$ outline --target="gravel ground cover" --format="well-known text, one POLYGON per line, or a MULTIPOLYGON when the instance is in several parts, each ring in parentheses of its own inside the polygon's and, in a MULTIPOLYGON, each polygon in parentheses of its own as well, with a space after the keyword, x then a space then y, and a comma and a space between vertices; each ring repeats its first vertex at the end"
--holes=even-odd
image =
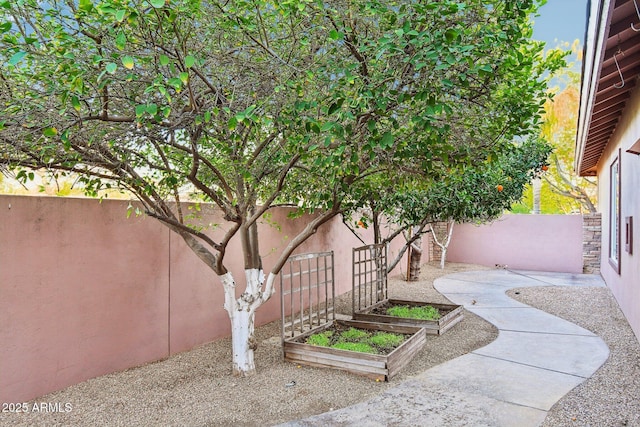
POLYGON ((596 427, 616 427, 627 426, 640 427, 640 345, 609 289, 600 287, 544 287, 534 288, 512 289, 506 293, 514 299, 574 323, 601 337, 610 348, 610 356, 603 366, 590 378, 575 388, 555 404, 541 427, 573 426, 596 427))
MULTIPOLYGON (((436 365, 474 350, 495 340, 497 329, 473 313, 465 312, 465 319, 441 337, 429 336, 425 348, 388 384, 334 370, 295 365, 282 360, 280 341, 280 325, 278 321, 257 328, 256 333, 260 345, 256 352, 257 375, 249 378, 235 378, 230 374, 231 358, 231 339, 222 339, 154 363, 93 379, 29 402, 29 408, 43 404, 57 404, 69 412, 0 413, 0 426, 168 426, 263 426, 272 425, 348 406, 370 398, 395 385, 436 365)), ((574 322, 601 336, 611 348, 611 358, 595 375, 558 402, 545 421, 545 426, 640 426, 640 347, 609 291, 604 288, 545 288, 522 288, 514 298, 574 322)), ((408 283, 395 276, 389 280, 389 297, 437 303, 450 303, 432 287, 433 279, 453 272, 484 269, 480 266, 450 263, 443 271, 435 264, 423 265, 420 281, 408 283)), ((335 300, 338 313, 351 313, 351 295, 345 294, 335 300)))

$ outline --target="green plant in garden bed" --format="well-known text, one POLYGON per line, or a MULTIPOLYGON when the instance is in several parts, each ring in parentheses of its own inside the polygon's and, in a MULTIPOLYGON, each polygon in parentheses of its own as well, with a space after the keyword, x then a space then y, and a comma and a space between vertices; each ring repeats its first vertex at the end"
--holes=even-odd
POLYGON ((403 334, 399 334, 379 331, 377 332, 371 332, 364 330, 351 327, 339 333, 335 333, 329 330, 317 333, 310 336, 305 340, 307 344, 338 349, 367 353, 377 354, 390 352, 404 342, 406 338, 403 334))
POLYGON ((367 338, 370 334, 366 331, 362 330, 351 327, 347 330, 341 333, 340 335, 345 341, 356 342, 367 338))
POLYGON ((333 331, 326 331, 312 335, 307 339, 307 343, 313 345, 326 347, 330 346, 330 339, 333 334, 333 331))
POLYGON ((404 338, 402 335, 392 333, 382 332, 378 332, 369 339, 374 344, 379 347, 386 348, 393 348, 399 346, 403 342, 404 338))
POLYGON ((406 305, 396 306, 387 309, 386 313, 391 316, 397 317, 418 319, 423 320, 436 320, 441 317, 438 309, 430 305, 422 306, 411 307, 406 305))
POLYGON ((379 352, 370 345, 366 343, 362 342, 339 342, 331 346, 331 348, 366 353, 376 354, 379 352))

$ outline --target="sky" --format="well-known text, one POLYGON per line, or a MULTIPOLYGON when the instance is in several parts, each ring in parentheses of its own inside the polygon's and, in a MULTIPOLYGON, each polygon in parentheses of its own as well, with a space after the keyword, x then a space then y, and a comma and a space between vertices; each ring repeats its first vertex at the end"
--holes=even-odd
POLYGON ((572 42, 578 38, 583 46, 584 42, 584 37, 586 21, 587 6, 588 0, 548 0, 546 4, 539 9, 540 16, 534 18, 534 31, 533 38, 539 40, 546 42, 546 48, 553 48, 562 42, 572 42))

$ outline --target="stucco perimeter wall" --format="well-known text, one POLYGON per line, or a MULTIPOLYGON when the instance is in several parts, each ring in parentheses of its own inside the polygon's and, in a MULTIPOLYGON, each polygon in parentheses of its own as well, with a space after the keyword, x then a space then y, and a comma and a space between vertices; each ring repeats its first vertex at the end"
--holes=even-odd
POLYGON ((498 220, 486 225, 456 224, 447 255, 447 261, 470 263, 491 266, 499 265, 514 269, 579 273, 583 272, 582 252, 583 238, 582 219, 581 215, 505 215, 498 220))
MULTIPOLYGON (((230 330, 228 317, 223 308, 223 293, 219 279, 187 248, 182 239, 155 220, 147 217, 126 217, 127 201, 37 197, 0 195, 0 402, 19 402, 31 399, 93 377, 154 361, 228 335, 230 330)), ((335 254, 336 292, 342 293, 351 289, 351 248, 363 245, 337 218, 318 230, 296 253, 334 250, 335 254)), ((277 256, 295 234, 308 222, 309 218, 288 219, 286 209, 275 209, 270 218, 261 221, 259 229, 264 267, 268 272, 277 256)), ((237 282, 237 295, 244 290, 243 262, 237 237, 232 240, 225 259, 237 282)), ((257 312, 257 323, 262 324, 280 318, 278 293, 257 312)), ((223 223, 216 211, 203 204, 204 225, 223 223)), ((361 230, 364 242, 372 242, 370 230, 361 230)), ((207 232, 216 239, 220 230, 213 227, 207 232)), ((401 241, 391 245, 391 254, 397 253, 401 241)))
POLYGON ((598 208, 602 215, 602 240, 601 273, 606 283, 610 287, 629 323, 640 341, 640 155, 630 153, 626 151, 640 139, 640 86, 633 92, 615 131, 598 164, 598 208), (611 165, 615 159, 619 159, 620 173, 620 216, 621 224, 620 242, 621 246, 620 257, 620 273, 609 263, 611 222, 610 205, 611 165), (632 242, 631 253, 626 250, 626 221, 627 217, 632 217, 633 227, 629 237, 632 242))

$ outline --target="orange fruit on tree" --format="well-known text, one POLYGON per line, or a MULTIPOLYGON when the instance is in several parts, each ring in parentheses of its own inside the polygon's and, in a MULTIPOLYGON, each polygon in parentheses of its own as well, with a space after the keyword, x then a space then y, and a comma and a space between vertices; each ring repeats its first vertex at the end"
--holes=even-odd
POLYGON ((496 187, 496 188, 498 192, 502 192, 503 190, 503 186, 500 184, 499 183, 496 187))
POLYGON ((548 170, 548 166, 547 165, 543 165, 541 169, 544 171, 547 171, 548 170))

